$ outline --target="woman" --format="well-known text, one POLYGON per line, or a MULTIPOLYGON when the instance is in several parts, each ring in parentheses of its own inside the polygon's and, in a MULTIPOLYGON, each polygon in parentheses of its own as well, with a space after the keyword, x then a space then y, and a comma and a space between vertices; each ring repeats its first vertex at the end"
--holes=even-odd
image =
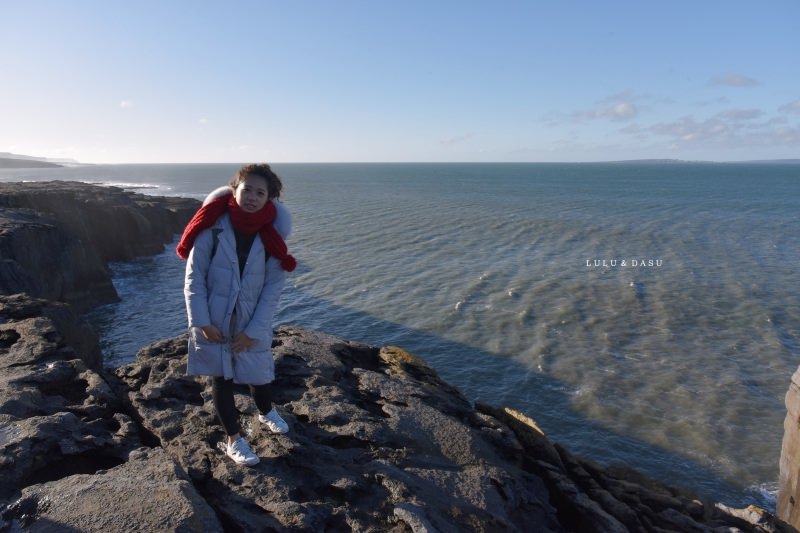
POLYGON ((273 317, 285 280, 285 272, 293 270, 296 265, 284 242, 291 229, 290 214, 278 200, 282 189, 281 179, 265 164, 244 165, 232 178, 230 185, 212 192, 187 226, 177 250, 181 257, 188 257, 184 289, 190 332, 187 374, 212 376, 212 395, 214 407, 227 436, 225 447, 227 455, 238 464, 253 465, 260 461, 241 433, 234 398, 234 383, 247 385, 259 411, 259 420, 275 433, 286 433, 289 427, 272 405, 270 384, 274 379, 274 362, 271 350, 273 317))

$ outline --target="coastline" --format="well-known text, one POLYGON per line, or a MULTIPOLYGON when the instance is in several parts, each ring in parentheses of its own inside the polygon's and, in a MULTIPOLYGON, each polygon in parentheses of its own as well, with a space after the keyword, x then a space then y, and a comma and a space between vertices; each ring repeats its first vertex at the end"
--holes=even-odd
MULTIPOLYGON (((202 381, 186 378, 182 371, 182 339, 169 339, 142 349, 135 363, 118 369, 114 377, 100 370, 88 337, 70 339, 63 333, 82 321, 74 311, 91 306, 97 290, 83 291, 64 291, 3 297, 2 360, 7 371, 1 433, 5 459, 0 469, 4 485, 2 518, 7 524, 59 519, 37 503, 53 497, 64 483, 104 483, 114 488, 133 472, 152 480, 152 470, 174 472, 160 481, 185 488, 186 521, 199 520, 211 529, 240 519, 224 509, 239 501, 242 527, 255 524, 278 526, 294 519, 308 525, 357 523, 374 527, 459 524, 479 530, 501 524, 514 531, 533 519, 553 530, 633 531, 654 524, 679 528, 693 522, 699 528, 728 524, 757 526, 745 517, 787 529, 764 510, 736 511, 646 479, 641 474, 608 470, 576 457, 547 438, 526 415, 505 408, 471 404, 422 361, 401 349, 369 346, 291 327, 278 331, 276 353, 285 381, 280 404, 288 413, 297 434, 284 440, 261 437, 261 451, 274 459, 263 471, 239 472, 212 450, 219 431, 205 403, 196 403, 208 394, 202 381), (267 499, 254 492, 241 493, 241 482, 229 478, 244 475, 255 487, 267 483, 279 490, 267 499), (321 457, 326 464, 367 465, 360 477, 313 462, 321 457), (479 498, 470 499, 456 489, 468 479, 479 498), (462 505, 470 510, 455 517, 450 510, 462 505), (221 488, 226 497, 212 496, 209 487, 221 488), (65 435, 90 435, 79 442, 65 435), (197 423, 184 425, 187 415, 197 423), (32 450, 31 442, 46 443, 32 450)), ((9 206, 7 198, 29 199, 23 184, 15 194, 3 194, 4 252, 13 251, 14 238, 29 242, 31 230, 54 233, 67 251, 72 239, 83 243, 81 258, 90 257, 90 247, 100 262, 163 250, 163 245, 128 243, 123 252, 109 239, 84 233, 82 239, 62 229, 70 224, 53 223, 54 212, 39 218, 45 208, 90 200, 118 212, 125 205, 133 224, 177 214, 166 243, 198 204, 192 199, 179 210, 169 200, 115 190, 112 195, 86 184, 43 185, 34 196, 45 205, 9 206), (48 204, 42 191, 58 196, 60 201, 48 204)), ((5 276, 7 296, 39 287, 34 267, 41 257, 5 276), (21 281, 16 291, 9 280, 21 281)), ((84 219, 107 220, 108 211, 78 210, 76 229, 92 226, 84 219)), ((67 277, 82 270, 61 262, 67 277)), ((106 227, 112 235, 124 231, 119 227, 106 227)), ((52 274, 52 266, 36 274, 52 274)), ((65 262, 79 256, 66 254, 65 262)))

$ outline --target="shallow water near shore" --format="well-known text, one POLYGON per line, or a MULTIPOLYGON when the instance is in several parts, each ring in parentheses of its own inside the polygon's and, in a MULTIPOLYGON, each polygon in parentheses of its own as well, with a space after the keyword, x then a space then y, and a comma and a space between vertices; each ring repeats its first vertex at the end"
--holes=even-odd
MULTIPOLYGON (((532 416, 552 439, 603 464, 626 464, 668 483, 732 505, 757 504, 773 509, 785 409, 783 399, 800 356, 800 297, 796 273, 800 258, 800 165, 768 164, 275 164, 285 183, 284 200, 294 216, 294 232, 287 244, 300 262, 284 292, 276 323, 294 324, 377 345, 397 344, 422 357, 472 401, 511 406, 532 416)), ((163 254, 112 267, 121 302, 98 309, 90 315, 101 336, 108 367, 128 363, 143 344, 184 332, 183 264, 170 248, 163 254)), ((148 194, 201 197, 227 180, 239 165, 117 165, 0 171, 0 181, 70 179, 123 186, 148 194)))

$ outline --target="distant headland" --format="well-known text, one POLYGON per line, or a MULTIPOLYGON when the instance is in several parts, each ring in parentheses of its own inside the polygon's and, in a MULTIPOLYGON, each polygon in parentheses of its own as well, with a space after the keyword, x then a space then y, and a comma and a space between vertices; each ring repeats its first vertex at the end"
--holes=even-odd
POLYGON ((62 158, 53 158, 30 156, 10 153, 8 152, 0 152, 0 169, 17 168, 54 168, 73 165, 79 165, 80 163, 74 159, 62 158))

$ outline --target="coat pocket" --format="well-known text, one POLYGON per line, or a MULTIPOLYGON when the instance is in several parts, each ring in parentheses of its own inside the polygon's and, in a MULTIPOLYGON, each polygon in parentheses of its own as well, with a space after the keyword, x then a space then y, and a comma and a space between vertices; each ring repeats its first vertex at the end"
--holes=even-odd
POLYGON ((188 351, 187 374, 192 375, 219 376, 224 375, 222 358, 223 352, 221 344, 209 343, 201 333, 199 328, 190 328, 188 346, 188 351))

